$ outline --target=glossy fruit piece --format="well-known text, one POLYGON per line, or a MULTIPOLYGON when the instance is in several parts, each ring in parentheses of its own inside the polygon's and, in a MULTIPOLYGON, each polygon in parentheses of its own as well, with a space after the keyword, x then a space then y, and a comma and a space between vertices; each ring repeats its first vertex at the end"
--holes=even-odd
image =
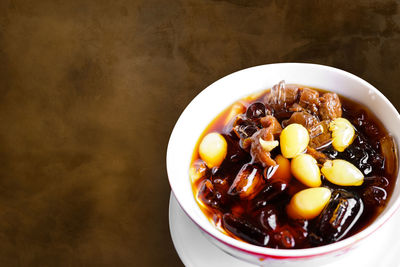
POLYGON ((314 231, 315 242, 324 244, 338 241, 346 236, 346 235, 359 219, 363 211, 364 206, 360 198, 348 191, 342 190, 337 190, 332 193, 332 197, 330 202, 322 212, 321 214, 317 219, 314 231))
POLYGON ((234 196, 238 195, 241 198, 252 198, 263 189, 264 182, 262 172, 256 165, 249 164, 245 164, 240 170, 236 176, 231 186, 228 191, 228 194, 234 196))

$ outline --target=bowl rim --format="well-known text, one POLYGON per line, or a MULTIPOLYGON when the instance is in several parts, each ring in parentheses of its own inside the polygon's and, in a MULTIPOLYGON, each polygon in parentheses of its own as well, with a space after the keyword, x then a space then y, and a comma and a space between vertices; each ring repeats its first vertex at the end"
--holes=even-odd
MULTIPOLYGON (((168 177, 171 189, 182 209, 186 214, 202 231, 223 244, 227 246, 255 256, 261 257, 281 259, 302 258, 307 258, 334 253, 335 252, 348 249, 356 243, 370 235, 387 222, 400 207, 400 196, 395 199, 392 206, 388 208, 384 214, 376 219, 364 229, 356 234, 342 240, 330 244, 312 248, 294 249, 278 249, 258 246, 243 242, 228 236, 219 231, 210 224, 214 230, 208 231, 205 226, 195 220, 186 206, 183 199, 174 191, 173 182, 171 176, 171 147, 176 137, 175 135, 176 129, 180 125, 180 121, 182 117, 193 104, 197 98, 211 89, 214 85, 222 80, 226 79, 244 72, 250 72, 260 68, 272 67, 304 67, 317 68, 324 71, 331 72, 335 72, 340 75, 345 76, 363 85, 384 101, 399 123, 400 121, 400 116, 398 112, 391 102, 376 88, 368 82, 357 76, 346 71, 336 68, 324 65, 309 63, 274 63, 255 66, 237 71, 227 75, 210 84, 204 89, 189 103, 181 114, 172 131, 167 148, 166 161, 168 177)), ((400 174, 398 171, 397 178, 399 178, 400 174)), ((397 181, 395 186, 400 186, 397 181)))

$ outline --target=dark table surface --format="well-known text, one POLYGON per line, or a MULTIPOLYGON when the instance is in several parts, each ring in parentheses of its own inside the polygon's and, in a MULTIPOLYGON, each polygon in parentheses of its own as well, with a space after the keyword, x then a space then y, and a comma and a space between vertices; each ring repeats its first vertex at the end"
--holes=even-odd
POLYGON ((166 147, 171 130, 179 115, 194 96, 215 80, 237 70, 256 65, 278 62, 309 62, 330 65, 353 73, 372 83, 400 109, 400 94, 398 78, 400 74, 400 26, 399 1, 313 1, 205 0, 157 1, 151 0, 117 1, 49 1, 0 0, 0 266, 182 266, 170 238, 168 223, 168 204, 170 193, 165 164, 166 147))

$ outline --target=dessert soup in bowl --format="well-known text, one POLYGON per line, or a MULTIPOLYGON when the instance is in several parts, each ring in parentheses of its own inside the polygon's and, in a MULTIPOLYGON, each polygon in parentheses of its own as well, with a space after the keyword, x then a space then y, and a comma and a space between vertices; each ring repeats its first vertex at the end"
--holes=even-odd
POLYGON ((318 264, 331 261, 333 257, 343 254, 352 248, 361 240, 379 228, 395 211, 399 205, 399 198, 400 190, 396 184, 391 197, 384 210, 371 225, 357 234, 332 244, 312 248, 291 250, 268 248, 252 245, 227 236, 216 228, 203 213, 193 195, 191 180, 189 178, 189 168, 194 150, 201 134, 214 118, 230 105, 236 101, 250 94, 270 88, 280 80, 284 80, 289 84, 298 84, 335 92, 342 96, 352 99, 369 108, 381 121, 384 126, 397 142, 399 139, 397 131, 400 127, 399 115, 396 110, 386 98, 375 88, 363 80, 351 74, 334 68, 312 64, 285 63, 260 66, 243 70, 224 77, 203 90, 187 107, 179 119, 171 135, 167 155, 167 162, 168 174, 172 190, 181 206, 186 213, 214 244, 228 253, 234 256, 256 264, 272 266, 276 264, 280 266, 296 264, 304 261, 309 265, 314 263, 318 264))

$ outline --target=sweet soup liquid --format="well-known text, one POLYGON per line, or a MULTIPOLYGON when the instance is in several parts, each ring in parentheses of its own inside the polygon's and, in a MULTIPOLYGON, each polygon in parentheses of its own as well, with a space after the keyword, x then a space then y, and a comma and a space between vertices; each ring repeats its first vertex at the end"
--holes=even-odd
MULTIPOLYGON (((369 225, 384 209, 392 193, 397 175, 397 157, 392 147, 388 156, 382 153, 381 143, 390 138, 388 133, 378 119, 363 106, 349 99, 340 96, 342 108, 342 117, 348 119, 356 129, 356 137, 352 144, 342 152, 337 152, 330 143, 316 150, 330 159, 344 159, 356 166, 365 176, 362 186, 339 186, 331 183, 322 176, 322 186, 332 190, 331 209, 338 209, 335 205, 344 199, 350 200, 340 206, 342 210, 338 211, 335 218, 328 218, 330 212, 326 212, 325 218, 320 216, 310 220, 293 220, 286 213, 286 208, 292 196, 299 191, 308 188, 293 177, 288 184, 265 182, 254 197, 244 199, 228 193, 229 189, 238 173, 244 165, 250 163, 252 158, 249 152, 241 148, 240 139, 232 129, 232 121, 229 117, 233 106, 229 107, 211 122, 200 138, 193 155, 192 164, 200 175, 192 183, 194 195, 202 210, 211 222, 224 233, 234 238, 256 245, 282 249, 316 247, 343 239, 360 231, 369 225), (199 144, 203 137, 212 132, 218 132, 224 137, 228 145, 227 154, 220 167, 206 168, 198 153, 199 144), (333 219, 337 220, 334 228, 326 226, 326 222, 333 219)), ((265 96, 271 92, 267 90, 257 96, 251 96, 238 101, 247 108, 257 102, 264 102, 265 96)), ((289 119, 293 112, 286 107, 281 110, 275 110, 273 116, 278 120, 280 124, 289 119)), ((271 157, 274 158, 281 153, 279 146, 271 151, 271 157)), ((252 168, 264 169, 257 163, 252 163, 252 168)), ((313 88, 322 95, 324 91, 313 88)), ((268 170, 264 170, 264 177, 268 175, 268 170)))

